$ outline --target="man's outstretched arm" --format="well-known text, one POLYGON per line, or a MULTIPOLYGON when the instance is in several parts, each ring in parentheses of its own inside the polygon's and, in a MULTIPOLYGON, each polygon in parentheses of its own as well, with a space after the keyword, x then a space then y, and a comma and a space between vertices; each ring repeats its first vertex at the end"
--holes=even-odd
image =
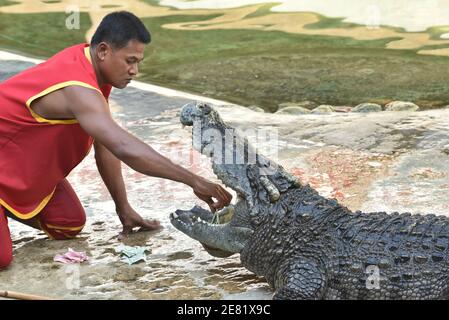
POLYGON ((194 174, 180 166, 175 164, 169 159, 160 154, 151 147, 138 139, 118 125, 113 119, 110 113, 109 108, 103 97, 97 92, 93 90, 81 87, 67 87, 64 92, 68 101, 70 101, 70 109, 85 131, 93 137, 119 159, 135 170, 144 174, 151 176, 169 179, 183 183, 192 187, 195 194, 210 206, 211 210, 220 209, 229 204, 233 197, 222 187, 194 174), (215 197, 216 202, 212 201, 215 197))

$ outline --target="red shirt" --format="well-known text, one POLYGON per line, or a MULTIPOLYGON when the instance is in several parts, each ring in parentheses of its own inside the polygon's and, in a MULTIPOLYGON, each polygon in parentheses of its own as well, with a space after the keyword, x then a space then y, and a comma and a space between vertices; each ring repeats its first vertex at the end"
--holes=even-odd
POLYGON ((82 86, 101 92, 107 101, 111 90, 111 86, 99 87, 91 61, 87 43, 67 48, 46 61, 22 72, 0 84, 0 204, 21 219, 30 219, 41 211, 51 198, 57 184, 65 178, 75 166, 81 162, 91 149, 93 138, 84 131, 76 120, 48 120, 34 113, 30 107, 32 101, 47 94, 68 86, 82 86))

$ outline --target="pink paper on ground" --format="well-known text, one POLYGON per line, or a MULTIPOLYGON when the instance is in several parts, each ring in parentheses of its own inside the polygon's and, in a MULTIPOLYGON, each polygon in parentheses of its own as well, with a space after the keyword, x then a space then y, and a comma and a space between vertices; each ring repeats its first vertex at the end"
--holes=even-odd
POLYGON ((77 252, 70 248, 68 248, 68 252, 64 254, 58 254, 54 257, 54 261, 57 262, 66 263, 64 264, 80 263, 88 260, 88 258, 85 252, 77 252))

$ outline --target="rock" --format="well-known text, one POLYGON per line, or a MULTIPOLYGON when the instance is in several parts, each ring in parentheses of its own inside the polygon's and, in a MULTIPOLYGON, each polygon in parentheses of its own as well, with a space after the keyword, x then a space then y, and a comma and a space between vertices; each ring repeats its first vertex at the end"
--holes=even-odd
POLYGON ((251 105, 251 106, 246 107, 251 110, 256 112, 260 112, 264 113, 265 111, 264 109, 260 107, 255 105, 251 105))
POLYGON ((303 102, 299 102, 297 105, 308 109, 311 110, 317 107, 319 105, 315 102, 311 101, 302 101, 303 102))
POLYGON ((310 113, 310 110, 302 107, 291 106, 289 107, 285 107, 280 109, 276 112, 274 113, 279 114, 284 114, 297 115, 306 114, 310 113))
POLYGON ((301 102, 291 102, 283 103, 279 104, 279 109, 285 108, 288 107, 300 107, 305 108, 309 110, 311 110, 317 107, 318 105, 318 104, 312 101, 303 101, 301 102))
POLYGON ((368 113, 369 112, 378 112, 382 111, 382 106, 378 104, 372 103, 361 103, 352 109, 352 112, 368 113))
POLYGON ((385 107, 386 111, 417 111, 421 108, 415 104, 411 102, 395 101, 388 103, 385 107))
POLYGON ((335 112, 347 113, 352 111, 353 108, 348 106, 334 106, 333 108, 335 112))
POLYGON ((330 113, 334 112, 334 108, 330 105, 320 105, 320 106, 312 110, 311 113, 316 114, 321 114, 330 113))

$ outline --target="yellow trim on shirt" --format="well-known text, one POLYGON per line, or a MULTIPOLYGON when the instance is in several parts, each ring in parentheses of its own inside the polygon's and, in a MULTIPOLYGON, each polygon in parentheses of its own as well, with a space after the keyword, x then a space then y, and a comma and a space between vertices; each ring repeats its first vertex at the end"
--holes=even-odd
POLYGON ((68 81, 66 82, 58 83, 44 90, 28 99, 26 105, 30 112, 33 117, 38 122, 42 123, 61 124, 74 124, 79 122, 75 119, 59 120, 53 120, 44 118, 37 114, 32 110, 30 106, 33 101, 50 93, 69 86, 80 86, 88 88, 93 89, 101 93, 101 91, 89 84, 79 81, 68 81))
POLYGON ((59 230, 53 230, 57 233, 61 234, 66 238, 65 240, 69 239, 73 239, 77 237, 76 236, 70 235, 66 233, 59 230))
POLYGON ((48 228, 57 230, 74 231, 78 231, 83 229, 85 225, 83 224, 82 226, 76 227, 66 227, 53 225, 49 224, 45 224, 48 228))
POLYGON ((88 61, 92 64, 92 61, 90 51, 90 47, 88 46, 84 48, 84 53, 88 61))
POLYGON ((43 227, 41 222, 38 218, 38 224, 40 228, 40 230, 41 230, 52 240, 56 239, 44 228, 43 227))
POLYGON ((4 207, 10 212, 20 219, 27 220, 32 218, 35 216, 45 207, 52 197, 56 189, 56 186, 53 191, 48 196, 44 198, 38 206, 32 211, 28 213, 21 213, 14 209, 9 205, 2 199, 0 199, 0 204, 4 207))

